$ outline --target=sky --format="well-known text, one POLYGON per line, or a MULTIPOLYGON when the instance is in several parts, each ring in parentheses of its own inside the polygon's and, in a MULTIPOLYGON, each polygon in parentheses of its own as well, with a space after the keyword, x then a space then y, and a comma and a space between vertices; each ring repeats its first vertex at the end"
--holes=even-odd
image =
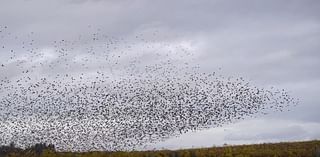
MULTIPOLYGON (((320 100, 319 96, 320 90, 320 74, 319 70, 320 64, 320 11, 320 1, 316 0, 214 0, 87 0, 0 0, 0 25, 10 27, 10 32, 16 35, 27 37, 32 31, 38 45, 44 50, 50 51, 51 41, 61 39, 71 39, 80 34, 87 34, 98 29, 111 36, 122 37, 134 42, 134 36, 142 34, 147 38, 156 31, 157 35, 154 41, 187 47, 193 54, 193 63, 197 63, 204 72, 217 71, 228 76, 241 76, 261 87, 273 86, 286 89, 289 93, 300 100, 299 105, 285 112, 273 112, 266 115, 250 118, 220 127, 189 133, 148 146, 149 149, 172 149, 196 147, 207 147, 215 145, 232 144, 242 144, 287 141, 295 141, 320 139, 320 100)), ((17 46, 10 40, 5 40, 6 44, 17 46)), ((0 51, 1 58, 7 56, 6 52, 0 51)), ((134 47, 132 51, 139 50, 139 47, 134 47)), ((176 58, 182 58, 178 54, 176 58)))

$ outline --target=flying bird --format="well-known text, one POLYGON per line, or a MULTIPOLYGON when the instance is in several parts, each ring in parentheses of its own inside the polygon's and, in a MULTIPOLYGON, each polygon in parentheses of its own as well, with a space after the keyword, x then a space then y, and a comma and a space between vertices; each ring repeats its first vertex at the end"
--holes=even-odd
MULTIPOLYGON (((156 36, 154 32, 151 39, 145 39, 143 33, 132 37, 139 42, 129 42, 124 39, 102 34, 100 29, 87 39, 83 37, 72 40, 63 39, 50 42, 55 58, 50 60, 39 48, 34 39, 22 42, 25 47, 25 60, 17 54, 10 56, 11 60, 5 60, 1 67, 13 72, 23 70, 14 77, 4 74, 0 76, 0 129, 1 143, 9 143, 13 140, 21 145, 44 142, 55 144, 59 150, 71 149, 76 151, 97 150, 132 150, 137 147, 171 138, 189 132, 222 126, 258 114, 265 114, 271 110, 280 112, 292 104, 297 104, 297 100, 284 90, 273 88, 269 89, 255 86, 241 77, 224 77, 214 72, 204 73, 199 71, 201 67, 183 59, 192 55, 187 48, 166 43, 154 44, 156 36), (182 63, 171 57, 174 52, 182 58, 182 63), (5 67, 9 62, 16 67, 5 67)), ((11 53, 18 52, 11 48, 11 53)))

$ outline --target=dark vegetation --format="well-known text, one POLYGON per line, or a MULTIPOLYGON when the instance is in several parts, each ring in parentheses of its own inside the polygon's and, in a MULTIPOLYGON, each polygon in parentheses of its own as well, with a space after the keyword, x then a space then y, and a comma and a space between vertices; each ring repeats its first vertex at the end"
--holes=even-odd
POLYGON ((57 152, 55 149, 54 145, 48 145, 44 143, 37 144, 31 147, 24 149, 16 148, 13 142, 8 146, 0 146, 0 157, 320 157, 320 140, 315 140, 315 141, 297 142, 276 143, 266 144, 243 145, 235 146, 230 146, 206 148, 176 150, 143 151, 121 152, 57 152))

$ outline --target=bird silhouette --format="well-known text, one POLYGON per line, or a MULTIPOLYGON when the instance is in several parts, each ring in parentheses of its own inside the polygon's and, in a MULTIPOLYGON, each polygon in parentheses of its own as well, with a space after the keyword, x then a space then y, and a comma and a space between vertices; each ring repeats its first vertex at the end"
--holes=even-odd
MULTIPOLYGON (((73 40, 62 39, 50 42, 51 52, 44 52, 40 45, 36 43, 33 32, 27 35, 26 41, 18 41, 18 45, 22 43, 22 49, 16 50, 14 48, 8 49, 5 42, 1 53, 6 53, 10 49, 10 56, 1 60, 0 105, 0 142, 5 144, 15 140, 17 145, 24 146, 42 142, 54 144, 60 150, 86 151, 91 150, 132 150, 136 147, 165 140, 192 131, 196 131, 221 126, 241 120, 247 117, 262 114, 266 114, 270 111, 281 111, 293 104, 297 104, 298 100, 292 97, 283 89, 256 87, 242 77, 226 77, 219 75, 215 72, 201 72, 201 67, 192 63, 193 53, 188 47, 157 41, 156 37, 157 31, 153 32, 150 38, 145 38, 145 34, 135 35, 130 39, 119 38, 103 34, 101 30, 97 30, 90 35, 81 35, 73 40), (14 73, 7 76, 8 71, 14 73)), ((3 38, 11 42, 8 27, 4 26, 0 33, 6 34, 3 38)))

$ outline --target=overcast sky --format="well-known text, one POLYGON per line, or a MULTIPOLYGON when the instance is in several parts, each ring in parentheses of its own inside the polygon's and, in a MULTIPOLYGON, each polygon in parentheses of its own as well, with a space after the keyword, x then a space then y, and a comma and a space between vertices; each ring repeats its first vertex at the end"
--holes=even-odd
MULTIPOLYGON (((22 36, 29 33, 34 32, 39 45, 44 48, 50 47, 50 40, 74 38, 78 34, 86 34, 88 27, 100 29, 106 34, 127 38, 142 33, 147 36, 156 31, 158 35, 156 41, 184 44, 192 48, 196 62, 200 64, 201 68, 206 71, 215 71, 221 68, 221 73, 232 76, 241 76, 261 86, 274 86, 288 90, 293 96, 300 99, 299 106, 291 108, 289 112, 276 113, 240 121, 223 127, 190 133, 150 146, 150 148, 178 148, 220 145, 225 143, 232 144, 257 143, 262 142, 307 140, 320 139, 320 100, 319 96, 320 90, 320 10, 320 1, 315 0, 198 0, 63 0, 0 0, 0 26, 7 26, 13 34, 22 36)), ((5 52, 0 52, 0 56, 6 56, 5 52)))

